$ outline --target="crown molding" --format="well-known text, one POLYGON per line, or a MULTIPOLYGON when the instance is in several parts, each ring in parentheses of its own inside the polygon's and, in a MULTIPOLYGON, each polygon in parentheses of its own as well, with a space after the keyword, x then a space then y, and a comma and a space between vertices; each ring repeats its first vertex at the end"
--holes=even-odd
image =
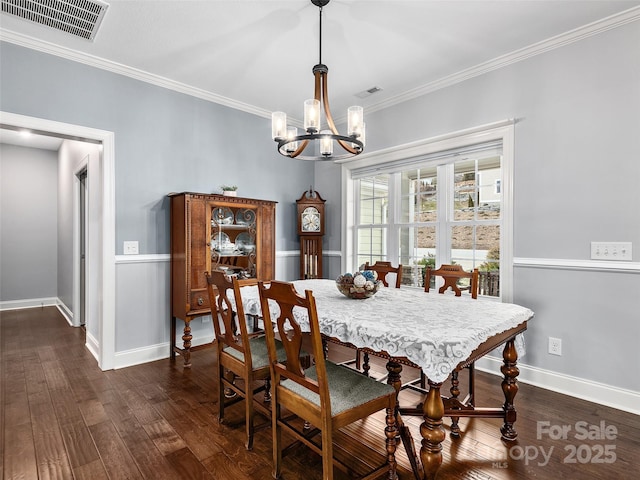
POLYGON ((53 55, 90 66, 139 80, 151 84, 228 107, 266 118, 271 118, 271 112, 245 103, 241 102, 195 87, 115 62, 47 42, 9 30, 0 29, 0 41, 4 41, 45 53, 53 55))
MULTIPOLYGON (((537 55, 581 40, 640 19, 640 7, 635 7, 532 45, 426 84, 367 107, 367 112, 375 112, 407 101, 524 60, 537 55)), ((77 51, 5 29, 0 29, 0 40, 74 61, 122 75, 188 95, 265 118, 271 118, 271 112, 261 108, 225 97, 214 93, 121 64, 77 51)))
POLYGON ((416 98, 453 85, 524 60, 537 55, 553 50, 638 20, 640 19, 640 7, 635 7, 622 12, 564 33, 504 55, 491 60, 434 81, 366 107, 367 113, 378 111, 416 98))

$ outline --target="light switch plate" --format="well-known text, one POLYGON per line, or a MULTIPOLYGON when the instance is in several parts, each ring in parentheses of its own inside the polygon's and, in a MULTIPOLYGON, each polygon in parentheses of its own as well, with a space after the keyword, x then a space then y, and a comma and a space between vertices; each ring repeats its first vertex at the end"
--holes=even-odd
POLYGON ((591 242, 591 260, 626 261, 632 261, 632 242, 591 242))
POLYGON ((124 241, 123 244, 123 251, 125 255, 135 255, 139 253, 139 248, 138 241, 124 241))

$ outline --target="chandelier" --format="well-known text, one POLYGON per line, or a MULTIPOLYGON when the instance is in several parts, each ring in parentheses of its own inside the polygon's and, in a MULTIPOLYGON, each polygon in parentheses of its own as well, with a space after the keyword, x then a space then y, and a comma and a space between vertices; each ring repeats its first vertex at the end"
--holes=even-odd
POLYGON ((363 109, 359 106, 352 106, 347 109, 347 135, 339 134, 330 111, 327 89, 327 81, 328 67, 322 63, 322 8, 328 4, 330 0, 311 0, 312 4, 319 7, 319 63, 312 68, 315 79, 315 90, 313 99, 309 99, 304 102, 304 133, 299 135, 297 127, 287 125, 286 112, 272 112, 272 139, 277 142, 278 152, 284 156, 306 160, 336 160, 346 158, 360 154, 363 150, 365 143, 365 125, 363 121, 363 109), (324 110, 324 114, 328 128, 321 130, 321 106, 324 110), (339 155, 333 155, 335 141, 345 152, 339 155), (311 142, 310 148, 321 155, 302 155, 311 142))

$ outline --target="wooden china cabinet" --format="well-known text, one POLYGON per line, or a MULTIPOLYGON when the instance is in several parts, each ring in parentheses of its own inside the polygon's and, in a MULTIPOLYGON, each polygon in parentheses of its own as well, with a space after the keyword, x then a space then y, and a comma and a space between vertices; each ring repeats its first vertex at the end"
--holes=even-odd
POLYGON ((169 194, 171 205, 171 324, 170 356, 173 361, 177 352, 184 357, 184 367, 191 367, 191 351, 208 346, 191 347, 191 319, 211 314, 204 273, 217 268, 226 269, 228 273, 243 278, 256 278, 262 280, 274 279, 275 259, 275 201, 270 201, 220 195, 184 192, 169 194), (176 319, 182 319, 184 323, 183 346, 176 345, 176 319))

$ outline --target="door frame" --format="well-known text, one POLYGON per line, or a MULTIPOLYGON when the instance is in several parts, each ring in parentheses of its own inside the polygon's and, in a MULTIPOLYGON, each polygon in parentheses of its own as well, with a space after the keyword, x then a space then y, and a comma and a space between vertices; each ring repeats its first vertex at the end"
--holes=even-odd
POLYGON ((98 160, 100 166, 96 169, 102 192, 89 192, 90 199, 99 203, 101 214, 101 239, 87 246, 95 252, 87 252, 88 261, 95 264, 86 266, 100 272, 101 284, 98 291, 87 299, 88 302, 95 302, 99 316, 98 340, 97 351, 91 351, 96 357, 99 366, 103 371, 115 368, 115 216, 115 136, 113 132, 82 126, 0 111, 0 124, 32 130, 45 135, 49 133, 79 140, 85 139, 101 143, 103 151, 98 160))
POLYGON ((86 305, 87 298, 86 293, 87 274, 86 276, 87 265, 88 235, 87 236, 88 224, 86 218, 88 214, 87 206, 88 202, 86 195, 90 195, 87 182, 85 180, 85 206, 82 205, 82 196, 80 192, 82 185, 80 177, 83 173, 88 176, 88 169, 89 155, 86 155, 82 160, 73 173, 73 207, 74 211, 73 220, 73 277, 72 282, 73 302, 73 325, 77 327, 82 326, 81 317, 86 321, 85 315, 87 310, 86 305), (84 286, 82 281, 83 277, 81 272, 82 266, 82 239, 84 239, 85 259, 85 263, 84 286), (85 289, 85 303, 82 302, 82 289, 85 289))

